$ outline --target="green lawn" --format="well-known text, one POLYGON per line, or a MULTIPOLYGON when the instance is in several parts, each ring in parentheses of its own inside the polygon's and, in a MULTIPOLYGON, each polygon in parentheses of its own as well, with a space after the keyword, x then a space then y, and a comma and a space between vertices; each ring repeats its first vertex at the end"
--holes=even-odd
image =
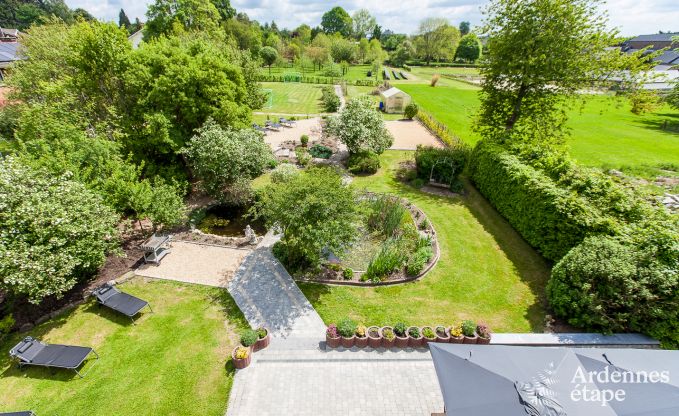
MULTIPOLYGON (((277 66, 272 66, 271 71, 271 75, 275 75, 279 76, 288 73, 296 72, 306 77, 327 77, 324 73, 323 67, 321 70, 308 68, 303 72, 300 67, 294 67, 288 64, 289 65, 277 66)), ((343 78, 349 81, 369 79, 367 73, 371 67, 370 65, 351 65, 348 71, 342 78, 343 78)), ((262 75, 269 75, 269 67, 264 67, 260 70, 262 75)))
POLYGON ((453 199, 435 196, 418 191, 395 180, 394 173, 400 162, 413 157, 413 152, 388 151, 381 156, 383 168, 375 175, 355 178, 355 184, 373 191, 393 193, 407 198, 425 212, 437 231, 441 248, 441 258, 435 269, 420 281, 396 286, 375 288, 337 287, 314 284, 300 284, 301 289, 327 323, 335 322, 347 315, 369 325, 392 324, 400 320, 416 325, 451 323, 468 318, 486 321, 495 331, 541 331, 544 318, 544 287, 549 274, 549 266, 472 187, 468 196, 453 199))
POLYGON ((273 113, 308 114, 315 114, 323 112, 320 101, 321 95, 321 85, 299 83, 261 83, 262 88, 272 90, 273 94, 272 107, 259 110, 260 112, 273 113))
MULTIPOLYGON (((666 131, 659 128, 665 121, 679 129, 679 112, 666 106, 652 114, 638 116, 631 113, 629 102, 607 96, 590 96, 582 109, 578 106, 569 112, 569 125, 572 129, 572 136, 568 142, 572 156, 584 165, 612 168, 620 168, 632 166, 656 166, 664 164, 679 165, 679 131, 666 131)), ((472 120, 479 105, 478 88, 461 82, 449 81, 457 85, 442 86, 434 88, 421 84, 402 84, 398 86, 411 95, 415 101, 468 143, 473 144, 479 140, 479 136, 471 130, 472 120)))
POLYGON ((133 327, 127 318, 105 308, 99 308, 92 301, 39 326, 28 333, 14 336, 1 345, 0 376, 0 411, 34 410, 38 415, 208 415, 221 416, 225 412, 234 372, 232 364, 227 360, 233 347, 238 344, 237 331, 247 326, 243 316, 227 292, 220 289, 137 278, 121 286, 123 290, 149 301, 155 313, 144 313, 133 327), (100 354, 100 360, 86 362, 84 370, 89 372, 84 379, 77 378, 72 371, 60 370, 53 374, 48 370, 30 367, 20 372, 5 353, 26 334, 53 343, 90 346, 100 354))

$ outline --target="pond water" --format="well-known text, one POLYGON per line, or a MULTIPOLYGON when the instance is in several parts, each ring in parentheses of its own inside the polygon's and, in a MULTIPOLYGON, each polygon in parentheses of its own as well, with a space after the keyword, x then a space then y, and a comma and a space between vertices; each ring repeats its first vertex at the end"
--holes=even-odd
POLYGON ((220 206, 210 207, 206 212, 205 218, 198 223, 197 228, 205 233, 231 237, 243 237, 246 226, 249 225, 258 235, 262 235, 266 233, 266 228, 261 220, 254 220, 246 215, 250 207, 238 206, 220 206))

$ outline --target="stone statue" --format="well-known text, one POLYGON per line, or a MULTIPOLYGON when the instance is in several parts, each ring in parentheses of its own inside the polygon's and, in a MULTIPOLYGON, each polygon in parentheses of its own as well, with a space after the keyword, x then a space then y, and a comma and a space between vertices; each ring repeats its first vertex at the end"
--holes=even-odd
POLYGON ((248 240, 249 244, 253 245, 257 244, 257 236, 255 232, 251 227, 250 225, 247 225, 245 231, 244 229, 246 239, 248 240))

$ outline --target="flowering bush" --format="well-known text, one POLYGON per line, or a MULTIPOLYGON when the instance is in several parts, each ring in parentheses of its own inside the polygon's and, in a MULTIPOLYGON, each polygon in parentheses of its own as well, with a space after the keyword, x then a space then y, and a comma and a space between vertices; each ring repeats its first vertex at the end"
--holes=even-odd
POLYGON ((491 334, 491 332, 489 328, 486 324, 480 322, 477 326, 477 334, 482 338, 490 338, 491 334))
POLYGON ((457 324, 450 327, 450 333, 451 337, 460 337, 462 334, 462 328, 461 324, 457 324))
POLYGON ((326 334, 331 338, 335 338, 339 337, 337 326, 334 324, 330 324, 332 325, 329 325, 326 331, 326 334))
POLYGON ((248 358, 251 349, 244 347, 241 346, 236 349, 235 358, 240 360, 248 358))
POLYGON ((329 118, 328 123, 328 129, 329 133, 337 137, 338 140, 346 145, 350 153, 355 153, 361 150, 368 150, 381 154, 393 144, 393 138, 385 126, 384 120, 382 116, 374 107, 374 103, 370 97, 360 97, 352 99, 348 102, 346 107, 336 116, 329 118))

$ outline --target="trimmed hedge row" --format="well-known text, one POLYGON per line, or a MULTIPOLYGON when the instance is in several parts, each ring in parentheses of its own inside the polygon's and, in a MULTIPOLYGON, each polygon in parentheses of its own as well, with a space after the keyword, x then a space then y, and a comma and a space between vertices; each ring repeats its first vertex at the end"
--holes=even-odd
POLYGON ((469 146, 453 133, 449 130, 447 126, 434 118, 434 116, 429 113, 424 111, 420 108, 418 111, 416 118, 429 130, 446 144, 451 147, 469 149, 469 146))
POLYGON ((517 157, 496 144, 480 142, 473 151, 469 166, 469 175, 479 190, 528 242, 550 260, 557 261, 588 236, 605 234, 616 235, 619 229, 619 224, 594 206, 585 198, 567 188, 560 187, 545 173, 523 162, 517 157))
MULTIPOLYGON (((353 85, 358 86, 366 86, 375 87, 380 85, 380 82, 372 79, 360 79, 352 81, 347 81, 341 78, 325 77, 310 77, 302 76, 298 81, 302 83, 315 84, 337 84, 343 82, 348 82, 353 85)), ((258 80, 261 82, 287 82, 290 80, 284 75, 276 75, 260 74, 258 80)))

